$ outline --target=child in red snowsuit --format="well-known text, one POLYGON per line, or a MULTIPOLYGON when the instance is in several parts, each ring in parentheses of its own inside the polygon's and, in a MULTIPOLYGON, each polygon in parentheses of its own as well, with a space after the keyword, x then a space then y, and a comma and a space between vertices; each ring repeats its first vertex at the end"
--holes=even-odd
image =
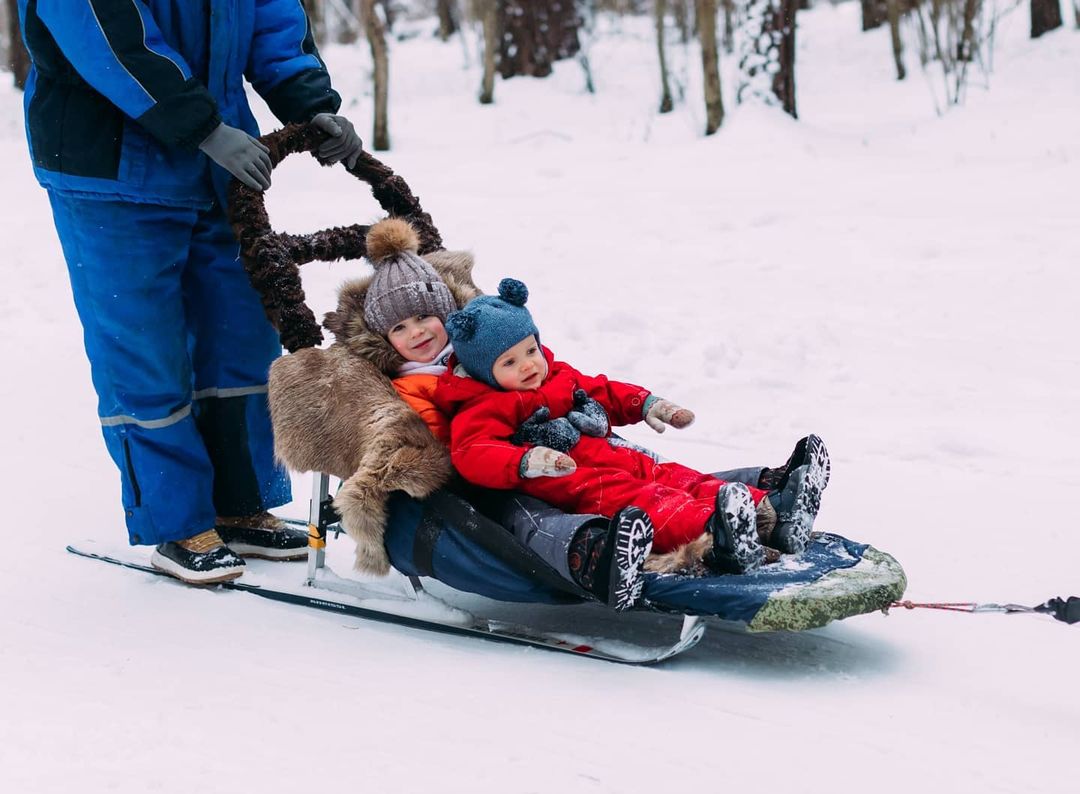
POLYGON ((784 515, 783 526, 776 526, 776 506, 784 501, 743 483, 729 483, 673 462, 658 463, 652 456, 610 435, 610 426, 645 421, 660 433, 667 424, 681 429, 692 423, 694 414, 637 386, 582 374, 540 346, 538 332, 525 305, 528 293, 524 283, 505 278, 499 285, 499 297, 483 296, 448 317, 446 326, 456 354, 439 380, 433 399, 451 418, 451 457, 460 475, 479 486, 523 491, 567 511, 611 515, 630 505, 643 509, 653 521, 655 552, 670 552, 707 537, 710 545, 703 561, 720 572, 745 572, 759 567, 765 556, 762 539, 786 551, 799 552, 806 544, 823 482, 815 490, 808 484, 784 515), (770 523, 759 538, 758 514, 770 523))

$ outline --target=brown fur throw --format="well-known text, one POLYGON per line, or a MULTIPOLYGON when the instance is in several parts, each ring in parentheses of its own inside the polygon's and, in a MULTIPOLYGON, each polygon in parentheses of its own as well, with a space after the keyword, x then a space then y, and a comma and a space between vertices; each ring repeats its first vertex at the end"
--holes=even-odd
MULTIPOLYGON (((383 542, 386 497, 396 489, 422 499, 447 482, 452 471, 447 451, 420 418, 396 393, 389 381, 403 361, 385 338, 367 328, 363 315, 364 300, 373 275, 346 282, 339 290, 337 310, 326 314, 325 326, 336 339, 328 349, 303 349, 277 360, 271 367, 269 387, 271 413, 275 434, 275 452, 279 459, 295 471, 323 471, 344 480, 333 504, 342 517, 342 525, 356 544, 356 567, 363 571, 385 575, 390 566, 383 542)), ((467 252, 434 251, 424 256, 447 284, 459 308, 480 293, 472 280, 473 257, 467 252)), ((368 237, 378 237, 380 224, 374 225, 368 237)))

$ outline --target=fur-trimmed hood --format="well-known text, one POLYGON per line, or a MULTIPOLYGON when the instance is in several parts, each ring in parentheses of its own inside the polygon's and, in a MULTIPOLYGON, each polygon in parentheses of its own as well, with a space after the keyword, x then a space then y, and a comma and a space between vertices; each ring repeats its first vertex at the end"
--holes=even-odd
MULTIPOLYGON (((373 363, 387 376, 393 378, 405 360, 395 351, 386 338, 370 329, 364 319, 364 304, 373 276, 369 275, 343 283, 339 290, 337 310, 325 314, 324 326, 334 334, 336 343, 343 345, 348 351, 373 363)), ((422 255, 447 285, 458 307, 462 307, 482 293, 472 281, 473 256, 470 252, 441 250, 422 255)))

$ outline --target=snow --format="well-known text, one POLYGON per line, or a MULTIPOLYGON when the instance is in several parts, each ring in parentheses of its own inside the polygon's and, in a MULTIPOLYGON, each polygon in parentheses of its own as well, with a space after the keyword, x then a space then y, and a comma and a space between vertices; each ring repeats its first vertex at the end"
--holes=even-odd
MULTIPOLYGON (((942 117, 910 51, 908 81, 893 80, 887 30, 859 33, 857 3, 799 13, 799 122, 730 100, 721 134, 705 140, 696 53, 676 46, 668 53, 687 97, 663 118, 649 24, 605 26, 590 52, 598 94, 584 95, 581 69, 567 62, 549 80, 497 82, 494 106, 479 106, 476 49, 417 37, 394 45, 390 164, 419 195, 450 246, 475 250, 477 281, 490 290, 503 275, 523 279, 545 343, 579 368, 643 384, 697 413, 693 427, 657 436, 641 425, 625 435, 693 466, 718 468, 782 462, 798 437, 814 430, 828 441, 834 468, 817 527, 875 544, 905 564, 911 599, 1034 603, 1080 590, 1074 514, 1080 491, 1080 355, 1076 351, 1080 200, 1080 33, 1067 27, 1029 42, 1025 6, 1000 23, 994 75, 942 117)), ((124 543, 116 477, 99 436, 87 365, 45 194, 33 181, 22 135, 20 95, 0 91, 0 158, 7 176, 0 222, 7 251, 0 317, 5 377, 0 384, 11 549, 0 560, 0 790, 12 792, 289 791, 343 788, 403 792, 617 792, 657 790, 1073 792, 1080 709, 1075 680, 1080 631, 1043 617, 897 611, 865 616, 797 635, 749 635, 714 621, 696 649, 658 668, 626 668, 562 655, 354 621, 224 591, 205 591, 75 558, 64 551, 66 542, 124 543)), ((300 231, 375 219, 379 208, 347 175, 294 158, 279 168, 267 205, 278 228, 300 231)), ((678 618, 486 604, 489 616, 582 636, 676 636, 678 618)), ((365 48, 332 46, 324 52, 359 129, 371 119, 365 48)), ((317 316, 333 306, 336 286, 363 264, 305 265, 305 286, 317 316)), ((290 515, 306 515, 309 480, 299 476, 290 515)))

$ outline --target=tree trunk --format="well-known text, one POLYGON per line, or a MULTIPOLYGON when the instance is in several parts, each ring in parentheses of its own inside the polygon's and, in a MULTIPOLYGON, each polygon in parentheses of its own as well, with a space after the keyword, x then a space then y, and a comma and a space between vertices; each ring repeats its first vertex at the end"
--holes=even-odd
POLYGON ((691 37, 691 33, 690 16, 688 12, 687 0, 675 0, 673 8, 673 12, 676 24, 680 32, 680 39, 682 44, 687 44, 691 37))
POLYGON ((577 32, 581 22, 574 0, 499 0, 498 9, 501 37, 497 68, 505 80, 518 75, 544 77, 550 74, 555 61, 573 57, 581 50, 577 32))
POLYGON ((1075 25, 1077 29, 1080 29, 1080 0, 1073 0, 1074 8, 1075 25))
POLYGON ((1062 18, 1059 0, 1031 0, 1030 6, 1031 12, 1031 38, 1037 38, 1049 31, 1062 26, 1062 18))
POLYGON ((725 53, 730 54, 734 53, 735 41, 735 13, 736 11, 735 0, 723 0, 724 20, 724 29, 722 43, 723 49, 725 53))
POLYGON ((773 76, 772 90, 780 101, 783 109, 794 118, 797 118, 795 80, 796 34, 796 16, 799 0, 781 0, 774 8, 773 21, 773 29, 780 35, 773 37, 779 39, 777 44, 779 69, 773 76))
MULTIPOLYGON (((655 0, 655 19, 662 94, 659 110, 661 114, 671 112, 673 108, 673 102, 670 87, 665 48, 665 28, 666 0, 655 0)), ((677 4, 682 0, 676 0, 677 4)))
POLYGON ((900 0, 887 0, 887 8, 891 39, 892 49, 898 80, 904 80, 906 76, 906 71, 903 60, 903 48, 900 30, 900 0))
MULTIPOLYGON (((969 62, 973 60, 975 48, 975 37, 974 22, 979 10, 981 0, 964 0, 963 13, 963 21, 961 35, 956 56, 958 62, 969 62)), ((1053 0, 1055 3, 1059 0, 1053 0)))
POLYGON ((8 35, 7 48, 7 61, 13 75, 15 86, 21 90, 24 89, 30 66, 30 58, 22 39, 17 6, 17 0, 6 0, 7 26, 8 35))
POLYGON ((478 9, 481 19, 484 40, 482 85, 479 100, 481 104, 493 104, 494 81, 500 37, 499 28, 498 0, 478 0, 478 9))
POLYGON ((437 5, 437 10, 439 22, 439 35, 442 41, 447 41, 458 29, 457 16, 457 12, 455 0, 438 0, 437 5))
POLYGON ((390 149, 390 138, 388 128, 388 89, 389 71, 387 46, 385 36, 385 26, 375 0, 363 0, 363 18, 366 34, 370 45, 374 66, 374 110, 373 147, 376 151, 385 151, 390 149))
POLYGON ((878 28, 886 22, 887 18, 887 12, 885 0, 860 0, 862 12, 862 30, 866 31, 878 28))
POLYGON ((722 101, 716 31, 717 19, 717 0, 696 0, 697 22, 701 44, 704 79, 704 94, 706 110, 706 135, 713 135, 722 125, 724 110, 722 101))

